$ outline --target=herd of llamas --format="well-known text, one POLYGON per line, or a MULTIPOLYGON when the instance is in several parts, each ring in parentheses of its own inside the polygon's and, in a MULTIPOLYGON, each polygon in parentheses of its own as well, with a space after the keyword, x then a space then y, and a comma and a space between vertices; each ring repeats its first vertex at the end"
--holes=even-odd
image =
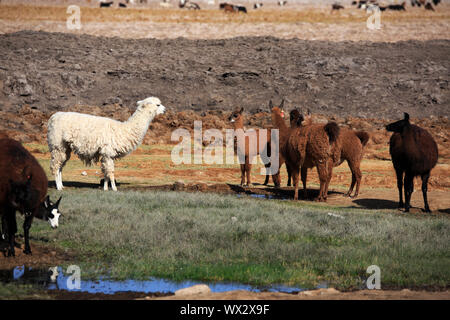
MULTIPOLYGON (((280 168, 284 163, 288 173, 288 186, 294 185, 294 200, 298 200, 298 184, 301 177, 305 198, 308 169, 316 167, 320 182, 320 189, 315 201, 326 201, 333 168, 347 161, 352 174, 351 186, 345 196, 356 197, 359 193, 362 175, 360 165, 369 136, 367 132, 341 128, 334 121, 324 124, 314 123, 309 112, 304 115, 297 109, 290 111, 290 127, 286 125, 283 107, 284 100, 277 106, 269 103, 273 127, 279 130, 279 169, 272 177, 275 187, 281 187, 280 168)), ((100 161, 104 179, 103 188, 108 191, 108 183, 115 192, 114 161, 129 154, 141 144, 152 120, 158 115, 165 112, 165 108, 155 96, 137 102, 137 109, 127 121, 122 122, 107 118, 73 112, 58 112, 51 116, 48 122, 47 140, 51 156, 50 167, 58 190, 63 190, 62 170, 73 151, 87 166, 100 161)), ((29 231, 34 217, 48 221, 53 229, 58 227, 60 197, 54 204, 47 195, 48 182, 45 172, 36 159, 17 141, 4 137, 0 142, 0 214, 2 218, 2 238, 7 241, 6 256, 15 256, 16 210, 25 216, 24 229, 25 243, 24 254, 31 254, 29 239, 29 231)), ((406 112, 403 119, 386 126, 386 130, 393 132, 390 141, 390 152, 397 177, 399 196, 399 207, 409 212, 414 177, 421 176, 423 197, 426 212, 430 212, 427 196, 427 188, 430 172, 437 162, 438 150, 436 142, 426 130, 410 123, 409 116, 406 112)), ((271 149, 271 129, 267 133, 267 146, 250 146, 251 140, 246 138, 238 151, 245 155, 244 163, 240 164, 241 172, 241 185, 251 185, 252 160, 249 151, 251 147, 259 151, 264 150, 270 157, 271 149)), ((235 129, 246 131, 244 127, 244 108, 239 108, 231 113, 228 119, 235 129)), ((265 185, 269 184, 269 176, 266 172, 265 185)))

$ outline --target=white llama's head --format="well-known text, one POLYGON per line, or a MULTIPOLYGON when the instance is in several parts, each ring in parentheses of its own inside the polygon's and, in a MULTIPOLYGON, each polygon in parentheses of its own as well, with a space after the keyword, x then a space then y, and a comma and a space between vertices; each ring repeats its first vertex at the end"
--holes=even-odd
POLYGON ((158 98, 154 97, 150 97, 143 100, 137 102, 137 106, 141 109, 156 110, 156 114, 162 114, 165 112, 165 108, 161 103, 161 102, 158 98))

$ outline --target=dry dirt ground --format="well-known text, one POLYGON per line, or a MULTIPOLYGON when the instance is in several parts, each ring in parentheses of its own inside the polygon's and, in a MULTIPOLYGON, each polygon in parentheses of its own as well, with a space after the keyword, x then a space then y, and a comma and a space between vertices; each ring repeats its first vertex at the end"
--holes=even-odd
MULTIPOLYGON (((281 9, 268 5, 262 10, 250 10, 248 15, 226 15, 213 7, 197 12, 174 9, 157 9, 158 1, 146 7, 123 10, 116 9, 104 10, 93 8, 93 2, 83 1, 81 30, 67 30, 66 1, 33 1, 47 6, 31 6, 25 1, 2 1, 0 5, 0 136, 8 136, 24 142, 48 172, 49 155, 46 149, 46 122, 54 111, 76 111, 126 120, 134 110, 135 102, 150 95, 159 96, 169 111, 154 120, 141 148, 115 165, 120 189, 154 189, 251 195, 277 199, 292 199, 292 188, 261 187, 264 177, 257 174, 258 166, 253 169, 254 186, 245 189, 238 186, 240 173, 237 165, 175 165, 169 160, 172 148, 171 133, 179 127, 192 131, 194 120, 202 120, 204 130, 210 128, 224 129, 231 127, 227 120, 230 110, 243 105, 246 109, 246 127, 271 127, 270 117, 267 112, 269 98, 276 103, 286 97, 288 110, 295 107, 312 110, 316 121, 336 120, 340 125, 369 132, 371 136, 362 165, 363 178, 360 196, 356 200, 342 197, 351 180, 347 164, 335 168, 328 205, 393 211, 398 213, 396 184, 388 149, 389 134, 383 129, 389 119, 397 119, 407 110, 415 123, 429 130, 438 143, 440 153, 439 162, 430 179, 429 194, 432 215, 450 215, 450 126, 448 119, 450 112, 449 72, 450 64, 450 6, 447 1, 433 12, 408 7, 406 13, 389 12, 382 15, 382 30, 370 31, 364 26, 368 15, 349 6, 342 12, 330 13, 329 4, 318 6, 291 6, 281 9)), ((338 293, 327 291, 298 295, 275 293, 232 292, 191 297, 203 299, 449 299, 449 292, 405 291, 383 291, 338 293)), ((35 245, 32 238, 33 256, 24 256, 19 248, 14 261, 0 257, 0 270, 10 269, 18 265, 51 266, 73 259, 69 254, 45 245, 35 245)), ((63 182, 70 188, 98 188, 100 167, 85 167, 73 156, 63 173, 63 182)), ((142 294, 100 296, 53 293, 57 299, 128 299, 146 296, 142 294)), ((412 214, 424 216, 420 185, 417 180, 412 200, 412 214)), ((309 203, 317 191, 318 181, 315 170, 310 171, 308 181, 310 199, 300 199, 309 203)), ((283 167, 282 176, 284 186, 287 178, 283 167)))
POLYGON ((179 10, 173 0, 171 8, 162 8, 157 1, 149 1, 148 5, 124 9, 116 8, 104 9, 96 8, 95 2, 79 1, 81 8, 81 30, 67 30, 66 21, 70 15, 66 11, 69 3, 61 0, 50 1, 10 1, 4 0, 1 5, 0 18, 0 33, 8 33, 23 30, 47 31, 127 38, 155 38, 162 39, 182 37, 190 39, 221 39, 245 36, 275 36, 279 38, 294 38, 308 40, 343 41, 368 41, 389 42, 410 40, 450 39, 450 1, 444 1, 432 11, 410 6, 408 1, 407 11, 384 11, 381 15, 381 30, 370 30, 365 26, 370 14, 351 6, 349 1, 342 2, 346 8, 337 12, 330 11, 332 1, 303 1, 299 4, 288 0, 288 5, 282 8, 278 7, 275 1, 264 1, 264 8, 257 10, 251 9, 254 3, 250 1, 239 1, 247 6, 248 14, 228 14, 218 10, 218 5, 205 5, 201 3, 202 11, 179 10))

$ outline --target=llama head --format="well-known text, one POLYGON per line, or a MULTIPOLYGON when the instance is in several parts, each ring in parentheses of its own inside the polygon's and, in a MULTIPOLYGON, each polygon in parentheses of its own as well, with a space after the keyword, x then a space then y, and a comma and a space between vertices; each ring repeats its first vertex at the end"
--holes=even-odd
POLYGON ((272 114, 272 116, 278 115, 282 118, 286 117, 285 116, 284 111, 284 100, 283 98, 279 106, 274 106, 271 99, 269 102, 269 105, 270 111, 272 114))
POLYGON ((390 124, 386 125, 386 130, 392 132, 400 133, 403 132, 404 128, 409 127, 410 125, 409 119, 409 115, 408 113, 404 113, 404 119, 394 122, 390 124))
POLYGON ((51 201, 49 196, 48 195, 40 206, 38 214, 36 217, 43 220, 48 221, 50 225, 53 229, 57 228, 59 225, 59 218, 61 214, 59 210, 59 205, 62 197, 59 198, 55 204, 51 201))
POLYGON ((161 102, 158 98, 154 97, 150 97, 143 100, 137 102, 138 109, 147 110, 156 110, 156 115, 162 114, 165 112, 165 108, 161 103, 161 102))
POLYGON ((243 107, 241 108, 236 110, 232 112, 228 119, 231 123, 238 122, 242 120, 242 118, 244 109, 243 107))
POLYGON ((299 127, 301 126, 304 120, 304 118, 303 116, 298 109, 292 109, 290 113, 290 124, 292 128, 299 127))

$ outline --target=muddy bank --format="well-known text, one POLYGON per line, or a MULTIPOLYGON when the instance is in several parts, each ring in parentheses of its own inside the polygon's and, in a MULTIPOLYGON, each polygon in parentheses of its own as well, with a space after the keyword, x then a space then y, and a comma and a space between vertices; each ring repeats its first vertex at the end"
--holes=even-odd
POLYGON ((286 98, 290 107, 299 106, 324 115, 354 116, 364 118, 397 118, 405 110, 413 117, 448 116, 450 108, 449 73, 450 41, 444 40, 399 42, 395 43, 341 42, 285 40, 268 37, 244 37, 226 40, 189 40, 180 38, 167 40, 143 39, 138 40, 55 33, 25 31, 0 35, 0 110, 14 113, 25 104, 46 113, 62 110, 73 110, 74 106, 82 104, 100 106, 115 103, 125 110, 133 110, 136 101, 151 95, 158 96, 170 110, 229 110, 240 105, 253 112, 266 108, 269 99, 286 98))

